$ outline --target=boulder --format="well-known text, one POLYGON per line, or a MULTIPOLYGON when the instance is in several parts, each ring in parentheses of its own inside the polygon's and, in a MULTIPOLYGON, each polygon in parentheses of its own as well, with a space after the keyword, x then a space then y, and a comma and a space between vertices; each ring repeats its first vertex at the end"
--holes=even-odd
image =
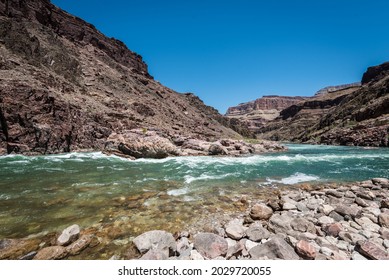
POLYGON ((39 244, 40 242, 39 240, 27 239, 3 239, 1 240, 0 241, 0 260, 7 259, 15 260, 27 255, 32 252, 36 252, 39 248, 39 244))
POLYGON ((227 152, 221 145, 217 144, 213 143, 215 144, 211 144, 208 150, 209 155, 226 155, 227 153, 227 152))
POLYGON ((295 246, 295 249, 298 255, 303 258, 306 259, 312 260, 315 259, 316 255, 316 251, 314 246, 310 243, 304 240, 299 240, 295 246))
POLYGON ((260 241, 263 239, 268 239, 270 236, 270 232, 261 225, 263 224, 258 223, 254 223, 250 225, 251 226, 247 229, 246 234, 247 236, 250 240, 255 242, 260 241))
POLYGON ((238 240, 242 238, 245 234, 247 227, 243 226, 243 219, 235 219, 231 221, 226 225, 225 229, 227 236, 235 240, 238 240))
POLYGON ((156 249, 151 249, 139 259, 144 260, 167 260, 168 258, 168 256, 165 251, 161 251, 156 249))
POLYGON ((80 227, 77 225, 73 225, 63 230, 61 234, 58 238, 57 241, 57 245, 60 246, 65 246, 73 242, 78 239, 80 232, 80 227))
POLYGON ((227 253, 228 249, 228 245, 227 241, 223 238, 215 234, 211 233, 200 233, 195 236, 194 241, 194 248, 203 256, 208 258, 213 259, 219 256, 225 256, 227 253))
POLYGON ((164 253, 169 256, 169 252, 175 252, 177 248, 175 240, 172 234, 165 231, 159 230, 155 230, 153 231, 145 232, 134 239, 133 242, 140 253, 144 253, 151 249, 153 249, 166 252, 164 253))
POLYGON ((385 188, 389 188, 389 179, 385 178, 373 178, 372 180, 373 184, 377 185, 381 185, 380 186, 385 188))
POLYGON ((290 224, 293 218, 292 216, 291 216, 287 213, 283 213, 281 214, 275 214, 270 218, 269 223, 269 229, 273 230, 276 233, 284 233, 289 231, 292 229, 290 224))
POLYGON ((44 248, 39 251, 38 252, 33 259, 36 260, 56 260, 65 258, 68 254, 68 253, 65 247, 61 246, 52 246, 50 247, 46 247, 44 248))
POLYGON ((298 218, 294 218, 291 222, 290 225, 293 230, 296 231, 303 233, 308 232, 312 233, 316 233, 316 228, 314 224, 306 219, 301 217, 296 217, 298 218))
POLYGON ((387 213, 381 213, 378 217, 378 221, 381 226, 384 227, 389 228, 389 214, 387 213))
POLYGON ((355 250, 361 254, 362 255, 369 259, 378 260, 387 260, 389 259, 388 254, 374 243, 369 241, 359 241, 355 247, 355 250))
POLYGON ((79 254, 82 250, 86 249, 92 241, 93 237, 93 235, 86 235, 82 236, 77 240, 71 244, 66 247, 67 252, 71 255, 75 255, 79 254))
POLYGON ((350 205, 340 204, 336 206, 335 211, 339 214, 343 216, 349 216, 353 218, 357 217, 361 212, 361 208, 354 204, 350 205))
POLYGON ((267 220, 272 216, 273 212, 273 210, 269 207, 264 204, 255 204, 251 209, 250 214, 251 218, 255 220, 267 220))
POLYGON ((323 229, 326 234, 335 237, 337 237, 339 234, 343 229, 342 225, 339 223, 333 223, 331 224, 330 224, 323 226, 323 229))
POLYGON ((272 259, 294 260, 298 260, 299 256, 295 252, 292 246, 291 246, 282 238, 277 236, 263 244, 258 245, 252 248, 249 252, 252 259, 261 259, 265 257, 272 259))

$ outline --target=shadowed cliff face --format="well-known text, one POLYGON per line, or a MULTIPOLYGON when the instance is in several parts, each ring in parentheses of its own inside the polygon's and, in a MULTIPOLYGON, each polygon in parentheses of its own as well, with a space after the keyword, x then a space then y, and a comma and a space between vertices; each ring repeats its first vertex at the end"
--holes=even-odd
POLYGON ((238 123, 232 123, 226 118, 194 96, 180 94, 160 84, 148 73, 147 66, 141 56, 129 50, 122 42, 105 36, 88 23, 61 10, 45 0, 0 0, 0 153, 10 152, 29 153, 58 153, 83 149, 102 150, 109 135, 136 128, 155 130, 160 134, 173 137, 181 135, 208 140, 218 139, 222 137, 237 138, 242 137, 229 127, 234 127, 242 133, 246 130, 238 123))

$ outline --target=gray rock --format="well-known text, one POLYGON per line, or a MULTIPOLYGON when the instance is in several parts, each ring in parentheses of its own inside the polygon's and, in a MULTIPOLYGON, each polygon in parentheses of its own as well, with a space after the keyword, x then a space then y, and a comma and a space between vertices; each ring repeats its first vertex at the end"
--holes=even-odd
POLYGON ((341 198, 345 195, 344 194, 335 190, 327 190, 326 193, 326 195, 333 196, 337 198, 341 198))
POLYGON ((193 260, 204 260, 204 257, 196 250, 192 250, 190 253, 190 259, 193 260))
POLYGON ((270 259, 296 260, 300 258, 295 252, 293 248, 283 239, 278 237, 274 237, 266 243, 256 246, 249 251, 249 253, 252 258, 257 260, 266 257, 270 259))
POLYGON ((345 216, 347 215, 352 217, 353 218, 357 217, 361 212, 361 208, 354 204, 350 205, 349 205, 339 204, 341 205, 337 205, 334 211, 343 216, 345 216))
POLYGON ((77 240, 71 244, 66 247, 67 252, 71 255, 73 255, 73 256, 78 254, 83 250, 87 248, 92 241, 93 237, 92 235, 85 235, 83 236, 82 236, 77 240))
POLYGON ((215 258, 219 256, 225 256, 227 253, 228 249, 228 245, 227 241, 223 238, 215 234, 209 233, 200 233, 195 236, 194 241, 194 248, 203 256, 211 259, 215 258))
POLYGON ((299 210, 301 212, 308 212, 310 211, 308 207, 302 202, 298 202, 296 205, 298 211, 299 210))
POLYGON ((330 224, 334 222, 334 219, 330 217, 326 216, 323 216, 319 218, 318 221, 319 225, 321 225, 330 224))
POLYGON ((254 242, 250 240, 246 240, 245 245, 246 250, 249 251, 256 246, 257 246, 261 243, 254 242))
POLYGON ((245 232, 247 229, 247 227, 243 226, 243 219, 233 219, 235 220, 231 220, 226 226, 225 229, 227 236, 233 239, 238 240, 242 238, 245 234, 245 232))
POLYGON ((251 209, 250 214, 251 218, 255 220, 267 220, 272 216, 273 212, 273 210, 269 207, 264 204, 255 204, 251 209))
POLYGON ((332 218, 337 222, 343 221, 344 219, 344 217, 336 212, 334 211, 332 211, 328 216, 332 218))
POLYGON ((316 228, 314 224, 306 219, 302 218, 303 217, 300 217, 293 219, 290 224, 291 228, 295 231, 302 232, 307 232, 314 233, 316 232, 316 228))
POLYGON ((367 207, 370 205, 363 199, 358 197, 355 199, 355 203, 358 205, 362 207, 367 207))
POLYGON ((263 239, 268 239, 270 236, 270 232, 261 225, 263 224, 258 223, 254 223, 250 225, 250 227, 246 230, 246 234, 249 239, 255 242, 259 241, 263 239))
POLYGON ((162 251, 154 249, 151 249, 139 259, 144 260, 167 260, 168 258, 168 254, 167 256, 166 251, 162 251))
POLYGON ((182 237, 177 243, 177 252, 178 252, 180 256, 185 255, 189 255, 190 253, 191 247, 188 238, 184 237, 182 237))
POLYGON ((389 241, 389 229, 382 227, 381 229, 380 227, 379 233, 383 239, 388 239, 389 241))
POLYGON ((328 216, 334 209, 335 208, 330 205, 326 204, 323 205, 322 204, 319 208, 320 212, 321 212, 328 216))
POLYGON ((73 242, 78 239, 80 232, 80 227, 77 225, 73 225, 69 227, 65 229, 64 229, 60 236, 58 237, 57 241, 57 245, 61 246, 65 246, 73 242))
POLYGON ((320 253, 321 253, 326 256, 332 256, 334 254, 333 250, 329 249, 331 248, 325 247, 321 247, 320 249, 320 253))
POLYGON ((377 185, 381 185, 380 186, 385 188, 389 188, 389 179, 385 178, 373 178, 372 180, 373 184, 377 185))
POLYGON ((340 239, 345 241, 354 245, 359 241, 363 241, 367 239, 363 236, 359 234, 355 233, 345 232, 346 231, 342 231, 339 233, 339 237, 340 239))
POLYGON ((157 230, 145 232, 134 239, 133 242, 139 251, 139 252, 144 253, 151 249, 159 251, 165 251, 166 256, 169 256, 169 252, 175 252, 177 248, 175 240, 172 234, 165 231, 157 230))
POLYGON ((292 229, 290 223, 293 218, 292 216, 291 216, 287 213, 283 213, 281 214, 275 214, 270 218, 269 223, 269 228, 275 232, 276 233, 281 233, 290 231, 292 229))
POLYGON ((297 206, 296 205, 289 202, 285 202, 282 207, 284 211, 285 209, 286 211, 290 210, 296 210, 297 208, 297 206))
POLYGON ((354 260, 367 260, 367 258, 366 258, 357 252, 355 250, 352 254, 352 255, 351 259, 354 260))

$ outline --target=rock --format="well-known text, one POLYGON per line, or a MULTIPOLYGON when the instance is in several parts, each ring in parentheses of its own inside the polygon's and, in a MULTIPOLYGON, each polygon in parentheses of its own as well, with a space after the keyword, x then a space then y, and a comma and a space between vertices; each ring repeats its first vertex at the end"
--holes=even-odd
POLYGON ((389 179, 383 178, 373 178, 372 180, 373 184, 378 185, 379 185, 385 188, 389 188, 389 179))
POLYGON ((77 225, 73 225, 69 227, 62 231, 61 235, 58 237, 57 241, 57 245, 61 246, 65 246, 73 242, 78 239, 80 232, 80 227, 77 225))
POLYGON ((339 234, 343 229, 342 225, 339 223, 331 223, 333 224, 325 225, 323 228, 323 229, 326 233, 328 235, 335 237, 337 237, 339 234))
POLYGON ((287 202, 285 202, 282 207, 282 209, 286 211, 291 210, 296 210, 297 208, 298 207, 294 204, 287 202))
POLYGON ((337 211, 332 211, 328 216, 335 220, 337 222, 343 221, 344 219, 344 217, 336 212, 337 211))
POLYGON ((319 208, 320 212, 321 212, 328 216, 334 209, 335 208, 330 205, 326 204, 325 205, 321 205, 319 208))
POLYGON ((375 223, 370 219, 366 217, 362 217, 360 218, 356 218, 355 221, 356 222, 364 229, 369 231, 378 233, 380 226, 375 223))
POLYGON ((352 217, 353 218, 357 217, 361 212, 361 208, 354 204, 350 205, 337 205, 334 211, 335 211, 340 214, 340 215, 345 216, 347 215, 352 217))
POLYGON ((286 213, 281 213, 283 214, 275 214, 270 218, 268 227, 276 233, 282 233, 287 232, 292 229, 290 224, 293 217, 286 213))
POLYGON ((297 210, 301 212, 309 212, 309 210, 306 205, 302 202, 297 202, 299 203, 296 203, 297 210))
POLYGON ((154 249, 151 249, 139 259, 144 260, 167 260, 168 258, 166 251, 162 251, 154 249))
POLYGON ((366 258, 357 252, 355 250, 352 254, 352 255, 351 259, 354 260, 367 260, 367 258, 366 258))
POLYGON ((227 153, 225 149, 221 145, 217 144, 211 144, 208 150, 209 155, 226 155, 227 153))
POLYGON ((251 218, 255 220, 267 220, 272 216, 273 212, 273 210, 269 207, 264 204, 255 204, 251 209, 250 214, 251 218))
POLYGON ((381 201, 381 205, 380 208, 382 208, 389 209, 389 199, 386 199, 381 201))
POLYGON ((229 259, 232 257, 238 257, 242 251, 243 250, 245 249, 245 243, 247 242, 242 242, 242 239, 239 243, 238 241, 234 246, 228 248, 228 249, 227 253, 226 258, 229 259))
POLYGON ((256 246, 260 244, 259 243, 251 241, 252 240, 246 240, 245 245, 246 250, 249 251, 256 246))
POLYGON ((320 253, 322 253, 324 255, 329 257, 333 255, 334 253, 334 251, 327 247, 321 247, 320 249, 320 253))
POLYGON ((19 258, 19 260, 31 260, 36 256, 37 252, 36 251, 32 251, 34 252, 31 252, 19 258))
POLYGON ((264 239, 268 239, 270 236, 270 232, 261 225, 263 224, 257 223, 252 223, 246 232, 247 237, 252 241, 256 242, 261 240, 264 239))
POLYGON ((83 236, 82 236, 77 240, 71 244, 66 247, 67 252, 71 255, 76 255, 89 246, 89 245, 92 241, 93 237, 92 235, 85 235, 83 236))
POLYGON ((373 242, 367 241, 359 241, 354 249, 362 255, 369 259, 378 260, 385 260, 389 259, 388 256, 387 252, 386 252, 380 248, 375 244, 373 242))
POLYGON ((300 258, 295 252, 293 248, 283 239, 279 237, 274 237, 265 243, 256 246, 249 251, 249 253, 252 259, 257 260, 266 257, 270 259, 296 260, 300 258))
POLYGON ((164 251, 168 257, 170 252, 175 252, 177 248, 175 240, 172 234, 165 231, 157 230, 153 231, 145 232, 134 239, 133 242, 140 253, 144 253, 151 249, 154 249, 160 251, 164 251))
POLYGON ((299 240, 295 246, 295 249, 298 255, 303 258, 306 259, 312 260, 315 259, 316 255, 316 251, 313 245, 310 243, 304 240, 299 240))
POLYGON ((387 239, 389 240, 389 229, 382 227, 381 227, 379 231, 379 233, 384 240, 387 239))
POLYGON ((39 251, 38 252, 33 259, 36 260, 56 260, 65 258, 68 254, 68 253, 65 247, 61 246, 51 246, 53 247, 48 247, 44 248, 39 251))
POLYGON ((191 250, 190 255, 190 259, 193 260, 204 260, 204 257, 196 250, 191 250))
POLYGON ((383 213, 378 216, 378 220, 379 224, 383 227, 389 228, 389 214, 385 213, 383 213))
POLYGON ((334 222, 334 219, 330 217, 326 216, 323 216, 319 218, 318 221, 319 224, 322 225, 330 224, 334 222))
POLYGON ((228 245, 227 241, 223 238, 215 234, 209 233, 200 233, 195 236, 194 241, 194 248, 203 256, 211 259, 215 258, 219 256, 225 256, 227 253, 228 249, 228 245))
POLYGON ((177 243, 177 251, 179 254, 181 256, 185 254, 186 254, 190 255, 190 251, 191 247, 188 238, 184 237, 182 237, 177 243))
POLYGON ((344 196, 343 193, 339 192, 335 190, 328 190, 327 192, 326 190, 326 195, 333 196, 337 198, 342 198, 344 196))
POLYGON ((359 197, 358 196, 355 200, 355 203, 360 206, 363 207, 368 207, 369 205, 365 200, 359 197))
POLYGON ((0 260, 6 259, 15 260, 28 254, 36 251, 39 249, 39 245, 40 241, 39 240, 25 239, 4 239, 0 240, 0 260))
POLYGON ((225 229, 227 236, 235 240, 238 240, 242 238, 245 234, 245 232, 247 228, 243 226, 243 219, 235 219, 231 221, 226 225, 225 229))
POLYGON ((303 217, 300 217, 293 219, 290 224, 291 228, 296 231, 304 233, 305 232, 315 233, 316 232, 316 228, 314 224, 306 219, 302 218, 303 217))
POLYGON ((339 234, 339 238, 347 242, 348 242, 353 245, 357 244, 358 241, 363 241, 367 239, 365 237, 361 235, 356 233, 353 233, 342 231, 339 234))
POLYGON ((362 213, 365 214, 370 214, 374 216, 374 217, 378 217, 381 213, 380 209, 375 207, 364 207, 366 208, 362 209, 362 213))

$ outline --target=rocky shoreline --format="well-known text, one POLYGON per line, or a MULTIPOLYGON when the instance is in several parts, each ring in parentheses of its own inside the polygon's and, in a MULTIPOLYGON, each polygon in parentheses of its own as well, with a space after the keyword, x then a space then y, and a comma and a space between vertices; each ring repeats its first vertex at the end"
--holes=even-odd
MULTIPOLYGON (((201 260, 205 259, 234 260, 256 259, 271 260, 283 259, 288 260, 308 259, 315 260, 389 260, 389 179, 376 178, 368 181, 336 185, 325 184, 321 185, 303 185, 298 188, 279 191, 277 195, 265 200, 253 200, 247 195, 242 196, 235 202, 244 206, 245 211, 238 212, 216 225, 211 226, 207 232, 200 229, 171 233, 161 230, 148 231, 134 238, 126 237, 132 246, 124 252, 112 254, 106 257, 112 259, 179 260, 201 260)), ((90 250, 100 244, 101 239, 93 227, 81 230, 79 226, 73 225, 58 233, 50 233, 41 238, 11 239, 0 240, 0 259, 65 259, 90 250)))

